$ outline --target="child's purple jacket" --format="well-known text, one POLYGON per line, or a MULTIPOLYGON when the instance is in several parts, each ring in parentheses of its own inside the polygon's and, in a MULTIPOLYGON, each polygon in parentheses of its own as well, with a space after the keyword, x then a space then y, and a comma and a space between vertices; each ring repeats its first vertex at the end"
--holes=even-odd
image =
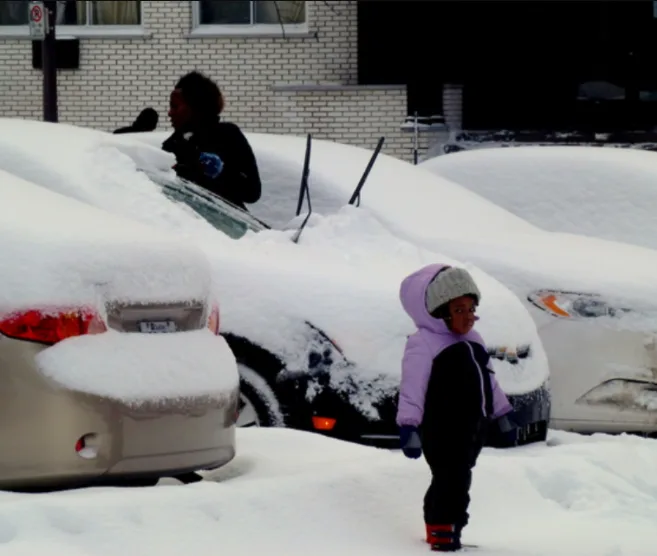
MULTIPOLYGON (((458 335, 450 331, 443 320, 432 317, 426 306, 426 291, 433 278, 448 265, 434 264, 424 267, 405 278, 400 287, 400 300, 405 310, 415 323, 417 330, 407 341, 402 363, 402 373, 397 416, 396 422, 399 426, 408 425, 418 427, 423 419, 425 399, 434 359, 446 348, 458 342, 465 341, 478 343, 485 347, 484 341, 478 333, 473 330, 465 335, 458 335)), ((511 411, 512 407, 497 381, 495 375, 491 373, 490 377, 493 396, 493 413, 490 418, 497 418, 511 411)), ((485 402, 481 410, 486 417, 485 402)))

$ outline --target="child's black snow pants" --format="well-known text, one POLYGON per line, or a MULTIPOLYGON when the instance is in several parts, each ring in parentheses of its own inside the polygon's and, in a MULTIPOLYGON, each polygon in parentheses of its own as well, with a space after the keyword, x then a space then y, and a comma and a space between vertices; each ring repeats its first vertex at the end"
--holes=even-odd
POLYGON ((422 436, 423 451, 432 474, 432 480, 424 499, 424 517, 426 525, 454 524, 459 533, 467 525, 469 518, 468 509, 470 501, 469 493, 472 481, 472 471, 483 446, 487 429, 486 420, 482 419, 469 434, 462 430, 442 431, 440 435, 432 434, 430 430, 423 431, 422 436))

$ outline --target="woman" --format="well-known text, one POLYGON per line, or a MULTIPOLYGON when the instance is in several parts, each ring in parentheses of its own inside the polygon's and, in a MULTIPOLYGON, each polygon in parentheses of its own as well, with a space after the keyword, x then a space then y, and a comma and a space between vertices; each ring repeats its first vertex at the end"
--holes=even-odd
POLYGON ((257 202, 261 195, 261 182, 254 154, 246 138, 236 124, 219 121, 224 105, 223 95, 213 81, 198 72, 190 72, 179 80, 170 96, 169 116, 175 132, 162 144, 163 149, 175 155, 177 163, 174 168, 178 175, 203 187, 245 210, 245 203, 257 202))

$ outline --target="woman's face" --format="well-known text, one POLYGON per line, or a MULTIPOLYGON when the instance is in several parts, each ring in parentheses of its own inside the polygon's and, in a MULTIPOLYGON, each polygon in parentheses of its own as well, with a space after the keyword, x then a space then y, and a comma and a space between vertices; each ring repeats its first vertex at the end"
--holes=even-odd
POLYGON ((450 301, 448 306, 450 318, 449 327, 454 333, 461 335, 467 334, 474 326, 476 319, 475 315, 477 305, 473 297, 469 296, 463 296, 450 301))
POLYGON ((179 89, 174 89, 170 96, 170 105, 168 114, 172 125, 175 130, 182 130, 189 126, 193 115, 191 108, 184 100, 182 93, 179 89))

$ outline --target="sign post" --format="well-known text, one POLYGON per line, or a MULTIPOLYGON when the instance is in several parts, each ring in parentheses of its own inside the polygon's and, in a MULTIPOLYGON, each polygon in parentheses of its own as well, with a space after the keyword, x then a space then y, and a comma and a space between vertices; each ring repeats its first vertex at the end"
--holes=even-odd
POLYGON ((56 44, 55 33, 56 11, 56 2, 51 0, 39 1, 31 0, 28 5, 29 15, 29 28, 32 39, 42 41, 43 101, 43 121, 58 122, 57 76, 56 63, 56 44))
POLYGON ((47 18, 45 12, 44 1, 30 1, 28 6, 29 14, 29 25, 30 35, 33 40, 44 40, 46 32, 47 18))

